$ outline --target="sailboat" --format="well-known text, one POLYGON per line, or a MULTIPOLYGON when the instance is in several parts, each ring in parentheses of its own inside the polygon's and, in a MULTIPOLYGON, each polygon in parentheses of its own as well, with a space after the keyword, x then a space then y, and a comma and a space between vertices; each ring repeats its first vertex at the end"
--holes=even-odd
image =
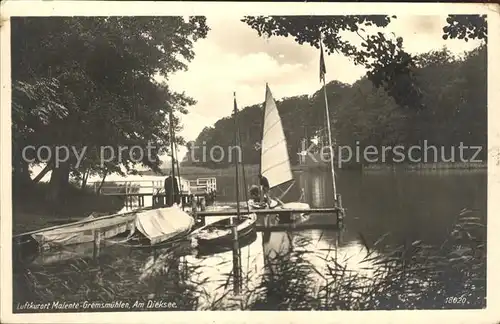
MULTIPOLYGON (((278 188, 289 185, 282 193, 280 198, 269 198, 267 203, 253 199, 249 199, 248 204, 252 209, 302 209, 306 210, 310 209, 309 204, 300 202, 293 202, 283 203, 280 199, 285 196, 295 183, 291 168, 286 139, 284 133, 280 115, 268 84, 266 84, 266 92, 263 113, 262 140, 261 144, 260 165, 260 174, 268 180, 271 189, 278 188)), ((294 221, 300 220, 305 221, 307 217, 307 212, 291 215, 294 221)))
MULTIPOLYGON (((195 230, 191 233, 191 237, 196 240, 199 247, 200 248, 207 246, 213 247, 218 246, 230 245, 234 240, 232 228, 236 228, 237 236, 240 240, 255 234, 255 227, 257 219, 257 216, 254 212, 247 215, 240 215, 239 188, 239 161, 235 161, 236 197, 236 207, 237 205, 236 215, 217 221, 199 228, 195 230)), ((239 131, 237 119, 237 111, 236 96, 234 99, 234 116, 236 127, 235 140, 237 146, 239 143, 239 131)))

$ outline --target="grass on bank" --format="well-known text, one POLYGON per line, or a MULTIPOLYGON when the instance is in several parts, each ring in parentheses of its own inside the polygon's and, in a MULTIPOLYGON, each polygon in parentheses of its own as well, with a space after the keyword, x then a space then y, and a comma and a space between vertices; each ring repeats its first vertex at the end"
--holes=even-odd
POLYGON ((15 234, 54 225, 58 222, 71 222, 88 216, 92 213, 106 214, 116 212, 123 208, 124 202, 122 198, 110 196, 101 196, 87 189, 82 190, 75 185, 70 183, 61 194, 61 198, 54 202, 48 200, 49 187, 49 183, 38 183, 15 188, 14 186, 12 195, 13 231, 15 234))

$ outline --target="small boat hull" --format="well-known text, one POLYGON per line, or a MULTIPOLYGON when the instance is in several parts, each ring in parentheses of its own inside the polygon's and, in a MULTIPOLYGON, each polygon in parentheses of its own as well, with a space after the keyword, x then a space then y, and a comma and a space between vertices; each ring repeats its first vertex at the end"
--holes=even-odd
MULTIPOLYGON (((233 218, 233 221, 238 222, 235 216, 231 216, 231 217, 223 219, 202 227, 194 231, 191 236, 196 239, 199 247, 210 246, 214 247, 217 246, 225 246, 230 245, 233 241, 233 235, 231 221, 230 219, 233 218)), ((236 225, 238 235, 238 239, 242 239, 250 235, 255 232, 255 226, 257 219, 256 214, 242 215, 241 220, 236 225)))
POLYGON ((260 225, 270 226, 274 224, 285 224, 289 223, 300 224, 306 222, 310 216, 307 211, 310 207, 310 205, 306 203, 296 202, 290 202, 280 205, 273 207, 275 208, 270 208, 266 206, 262 207, 259 205, 254 205, 250 204, 251 208, 252 209, 256 210, 269 208, 277 211, 277 214, 272 214, 266 215, 258 221, 260 225), (286 213, 286 209, 302 209, 305 211, 303 213, 299 212, 290 213, 286 213))
MULTIPOLYGON (((227 252, 232 250, 233 246, 233 241, 222 244, 218 244, 214 245, 208 244, 202 244, 197 247, 198 252, 197 257, 201 257, 227 252)), ((253 230, 246 235, 242 235, 242 236, 238 241, 239 248, 242 248, 248 246, 254 242, 255 242, 257 238, 257 234, 255 230, 253 230)))
POLYGON ((266 209, 268 208, 273 209, 279 207, 279 203, 275 200, 272 200, 271 198, 271 203, 268 205, 267 203, 257 202, 256 202, 252 199, 251 198, 248 202, 248 206, 252 209, 258 210, 261 209, 266 209))
POLYGON ((43 251, 64 246, 74 245, 92 242, 96 239, 96 232, 100 233, 102 239, 108 239, 130 230, 134 226, 135 214, 120 214, 107 216, 100 218, 89 217, 83 220, 67 226, 54 227, 45 231, 41 231, 30 235, 37 243, 43 251))
POLYGON ((125 240, 119 241, 113 240, 109 242, 113 244, 117 244, 125 246, 132 248, 145 249, 156 248, 160 248, 167 247, 180 242, 188 241, 189 231, 179 233, 164 240, 153 244, 150 240, 143 235, 137 232, 131 237, 125 240))

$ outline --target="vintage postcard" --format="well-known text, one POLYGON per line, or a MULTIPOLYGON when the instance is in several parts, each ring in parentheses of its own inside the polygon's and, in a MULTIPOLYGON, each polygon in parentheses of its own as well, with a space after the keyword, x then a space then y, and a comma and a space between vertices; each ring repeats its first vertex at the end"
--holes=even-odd
POLYGON ((1 58, 1 319, 1 323, 236 323, 283 323, 422 322, 499 323, 498 295, 500 166, 499 6, 471 4, 184 2, 96 2, 8 1, 1 4, 1 58))

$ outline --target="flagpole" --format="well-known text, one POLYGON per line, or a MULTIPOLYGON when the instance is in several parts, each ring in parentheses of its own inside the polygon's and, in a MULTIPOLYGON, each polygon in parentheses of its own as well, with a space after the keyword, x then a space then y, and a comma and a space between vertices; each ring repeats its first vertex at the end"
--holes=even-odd
POLYGON ((320 64, 320 73, 322 78, 323 84, 323 88, 325 103, 326 117, 327 121, 328 139, 330 151, 330 163, 332 180, 333 186, 333 190, 335 206, 337 206, 337 196, 335 176, 334 163, 333 157, 334 157, 332 142, 329 109, 327 96, 325 76, 326 70, 324 66, 324 59, 322 46, 320 37, 320 47, 321 51, 320 64))

